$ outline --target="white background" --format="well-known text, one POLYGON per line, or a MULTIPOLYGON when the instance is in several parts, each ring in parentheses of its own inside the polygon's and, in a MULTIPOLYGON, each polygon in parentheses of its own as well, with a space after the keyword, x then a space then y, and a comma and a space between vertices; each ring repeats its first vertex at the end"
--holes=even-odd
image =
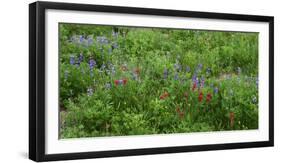
MULTIPOLYGON (((28 143, 28 4, 33 1, 27 0, 25 1, 21 0, 2 0, 0 7, 0 16, 1 20, 0 29, 0 96, 1 108, 0 117, 0 162, 31 162, 27 159, 28 143)), ((81 0, 68 0, 68 2, 117 5, 142 7, 161 8, 199 11, 222 12, 246 14, 270 15, 275 16, 275 97, 275 147, 266 148, 246 149, 217 151, 169 154, 112 158, 91 160, 67 161, 70 162, 96 162, 100 163, 115 162, 129 163, 134 162, 172 162, 176 160, 178 162, 223 162, 227 163, 238 162, 264 162, 268 161, 273 162, 280 162, 281 156, 281 118, 278 117, 281 113, 279 109, 281 105, 279 98, 281 98, 280 92, 281 74, 277 73, 281 66, 280 62, 281 56, 279 55, 281 51, 279 44, 281 40, 281 18, 280 5, 277 0, 266 0, 261 1, 257 0, 252 1, 238 0, 233 0, 229 1, 223 0, 174 0, 170 1, 158 0, 81 0)))

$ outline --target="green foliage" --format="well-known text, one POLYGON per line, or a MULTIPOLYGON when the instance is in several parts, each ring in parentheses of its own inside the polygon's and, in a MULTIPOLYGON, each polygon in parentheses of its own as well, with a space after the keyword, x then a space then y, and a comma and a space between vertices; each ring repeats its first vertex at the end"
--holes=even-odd
POLYGON ((258 33, 252 33, 185 30, 149 28, 135 28, 89 25, 60 24, 60 84, 60 138, 66 138, 106 136, 136 135, 193 132, 254 129, 258 129, 258 89, 257 85, 258 65, 258 33))

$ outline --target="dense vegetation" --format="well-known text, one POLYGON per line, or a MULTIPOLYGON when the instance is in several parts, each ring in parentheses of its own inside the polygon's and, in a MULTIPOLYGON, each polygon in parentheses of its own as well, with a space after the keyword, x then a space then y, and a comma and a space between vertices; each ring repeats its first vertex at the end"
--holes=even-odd
POLYGON ((207 31, 152 28, 137 28, 70 24, 59 24, 60 34, 60 137, 65 138, 128 135, 134 135, 212 131, 258 129, 258 33, 207 31))

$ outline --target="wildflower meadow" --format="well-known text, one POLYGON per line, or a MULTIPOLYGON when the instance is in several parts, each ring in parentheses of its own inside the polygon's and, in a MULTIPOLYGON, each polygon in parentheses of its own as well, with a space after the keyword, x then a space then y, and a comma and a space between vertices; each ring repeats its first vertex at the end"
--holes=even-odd
POLYGON ((195 30, 185 29, 148 28, 75 24, 59 23, 59 80, 60 122, 59 126, 60 138, 71 138, 140 135, 157 134, 189 133, 194 132, 212 132, 232 130, 243 130, 258 129, 258 37, 258 33, 195 30))

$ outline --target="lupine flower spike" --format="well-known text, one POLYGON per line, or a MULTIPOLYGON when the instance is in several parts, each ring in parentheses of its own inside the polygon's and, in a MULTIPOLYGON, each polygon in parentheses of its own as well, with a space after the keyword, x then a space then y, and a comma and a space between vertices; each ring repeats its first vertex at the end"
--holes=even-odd
POLYGON ((165 68, 164 71, 163 75, 165 80, 166 79, 168 78, 168 69, 165 68))
POLYGON ((95 68, 96 63, 97 62, 93 59, 90 59, 89 64, 90 70, 93 70, 94 66, 95 68))
POLYGON ((75 58, 72 54, 70 57, 70 64, 73 65, 75 64, 75 58))
POLYGON ((214 89, 214 93, 217 94, 219 89, 217 88, 219 87, 215 87, 214 89))

